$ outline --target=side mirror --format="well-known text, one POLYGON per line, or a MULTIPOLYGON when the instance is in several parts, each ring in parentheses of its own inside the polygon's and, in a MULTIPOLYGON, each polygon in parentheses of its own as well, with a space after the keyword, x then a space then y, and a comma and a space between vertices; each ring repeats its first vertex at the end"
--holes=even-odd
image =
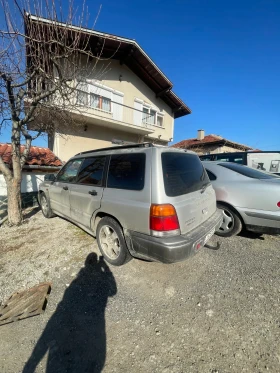
POLYGON ((56 177, 56 175, 54 174, 46 174, 44 177, 44 181, 55 181, 56 177))

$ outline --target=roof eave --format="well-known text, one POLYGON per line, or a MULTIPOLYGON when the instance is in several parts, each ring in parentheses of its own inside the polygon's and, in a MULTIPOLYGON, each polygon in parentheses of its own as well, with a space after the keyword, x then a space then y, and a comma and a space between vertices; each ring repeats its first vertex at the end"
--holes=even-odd
POLYGON ((120 36, 115 35, 94 30, 89 29, 84 27, 80 27, 71 25, 67 25, 66 23, 55 21, 53 21, 43 17, 39 17, 31 14, 31 13, 26 12, 25 15, 31 19, 37 21, 50 24, 53 22, 58 25, 62 27, 66 27, 70 29, 78 31, 82 31, 89 34, 97 36, 116 41, 129 43, 138 48, 140 51, 149 61, 158 71, 165 79, 168 84, 173 88, 173 84, 167 77, 154 62, 134 39, 125 38, 120 36))
MULTIPOLYGON (((25 12, 25 16, 29 19, 36 22, 40 22, 44 24, 52 24, 54 21, 56 25, 62 27, 66 27, 72 30, 81 31, 86 34, 110 40, 114 42, 130 44, 133 47, 137 48, 140 53, 144 56, 148 63, 152 65, 156 70, 162 79, 161 84, 164 80, 164 86, 163 88, 164 92, 161 96, 161 98, 172 110, 174 114, 174 119, 181 117, 185 115, 191 114, 191 110, 171 89, 173 88, 173 84, 141 47, 135 40, 122 37, 115 35, 93 30, 87 28, 70 25, 68 25, 65 23, 51 20, 43 17, 39 17, 31 14, 32 13, 25 12)), ((159 92, 154 91, 157 96, 159 92)))

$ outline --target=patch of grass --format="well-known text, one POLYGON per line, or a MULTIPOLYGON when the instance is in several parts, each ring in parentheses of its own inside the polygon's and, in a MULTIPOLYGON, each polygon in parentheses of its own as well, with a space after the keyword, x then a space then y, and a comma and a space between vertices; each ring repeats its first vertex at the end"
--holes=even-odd
POLYGON ((84 237, 88 236, 88 233, 83 230, 79 228, 76 228, 76 231, 74 232, 75 236, 84 237))

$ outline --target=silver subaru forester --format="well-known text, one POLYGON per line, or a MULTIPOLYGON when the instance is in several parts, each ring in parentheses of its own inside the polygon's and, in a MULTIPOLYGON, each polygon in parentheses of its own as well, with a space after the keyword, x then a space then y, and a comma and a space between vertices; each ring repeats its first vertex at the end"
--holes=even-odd
POLYGON ((52 175, 40 185, 39 199, 43 214, 48 218, 58 215, 71 221, 95 237, 102 255, 112 265, 122 265, 132 257, 140 258, 168 263, 181 261, 200 250, 223 222, 221 212, 216 207, 216 197, 208 176, 199 158, 195 153, 179 149, 157 146, 147 143, 113 147, 79 153, 68 161, 56 176, 52 175))

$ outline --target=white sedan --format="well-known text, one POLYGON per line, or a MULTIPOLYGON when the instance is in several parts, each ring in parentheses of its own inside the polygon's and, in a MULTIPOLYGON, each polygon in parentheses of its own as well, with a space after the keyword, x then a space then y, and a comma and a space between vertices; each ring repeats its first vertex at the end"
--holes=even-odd
POLYGON ((217 205, 223 212, 223 222, 216 234, 226 237, 232 236, 237 234, 244 228, 248 230, 260 233, 275 234, 280 234, 280 177, 273 174, 264 172, 242 165, 228 162, 210 161, 205 161, 203 164, 211 181, 216 193, 217 205))

